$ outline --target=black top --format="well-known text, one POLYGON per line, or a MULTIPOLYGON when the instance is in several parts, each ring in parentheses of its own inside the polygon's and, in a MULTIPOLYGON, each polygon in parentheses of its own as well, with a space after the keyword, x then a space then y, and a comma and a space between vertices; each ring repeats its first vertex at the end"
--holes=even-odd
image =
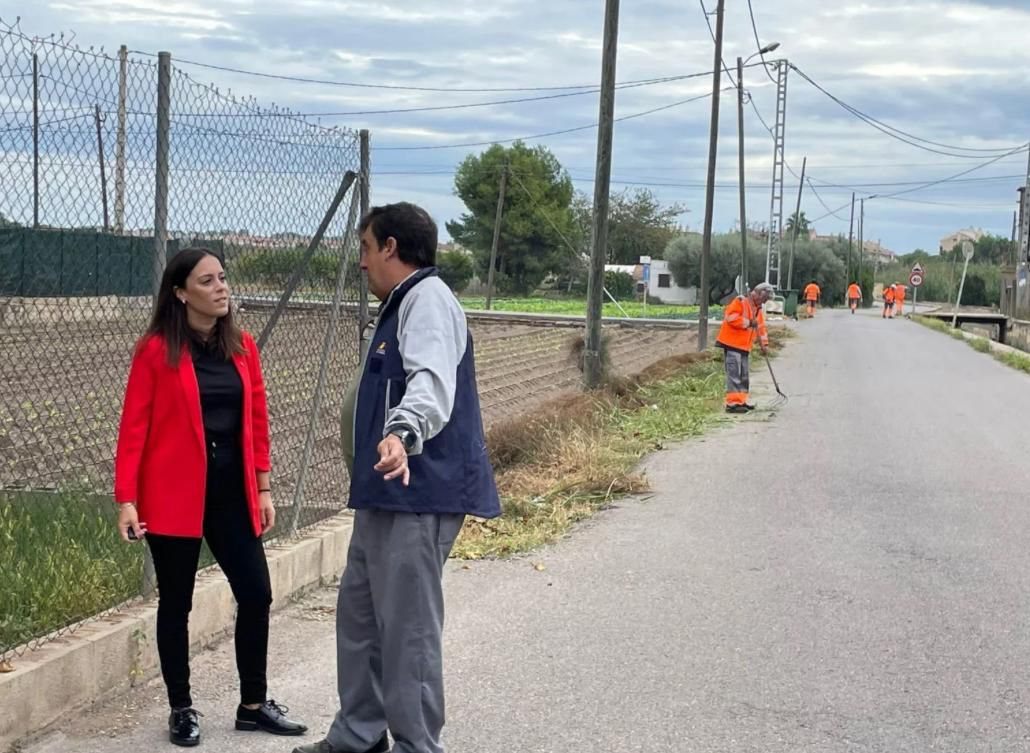
POLYGON ((199 389, 205 435, 209 438, 238 439, 242 426, 243 384, 234 362, 223 357, 216 347, 194 340, 189 343, 199 389))

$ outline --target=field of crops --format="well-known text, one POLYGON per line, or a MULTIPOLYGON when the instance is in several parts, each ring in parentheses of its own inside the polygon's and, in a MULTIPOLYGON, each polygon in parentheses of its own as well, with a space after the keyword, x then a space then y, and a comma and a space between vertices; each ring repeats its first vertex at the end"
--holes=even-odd
MULTIPOLYGON (((586 299, 556 299, 537 297, 535 298, 502 298, 493 300, 492 307, 493 311, 541 314, 585 316, 586 310, 586 299)), ((626 301, 618 303, 622 310, 611 301, 607 301, 603 308, 603 316, 613 318, 627 316, 634 318, 651 318, 693 320, 698 318, 698 306, 657 305, 626 301)), ((461 304, 468 310, 485 310, 485 299, 481 297, 461 297, 461 304)), ((722 308, 716 306, 710 308, 710 315, 717 317, 722 308)))

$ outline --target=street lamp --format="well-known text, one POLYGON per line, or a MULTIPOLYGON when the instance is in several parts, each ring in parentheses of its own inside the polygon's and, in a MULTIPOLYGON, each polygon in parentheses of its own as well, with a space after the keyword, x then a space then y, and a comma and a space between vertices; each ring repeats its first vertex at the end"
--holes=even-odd
POLYGON ((738 120, 738 155, 739 177, 740 225, 742 253, 741 258, 741 294, 745 293, 748 286, 747 281, 747 258, 745 184, 743 100, 744 95, 743 82, 743 75, 744 65, 756 56, 763 55, 776 50, 780 46, 780 42, 774 42, 767 45, 744 60, 737 58, 738 120))

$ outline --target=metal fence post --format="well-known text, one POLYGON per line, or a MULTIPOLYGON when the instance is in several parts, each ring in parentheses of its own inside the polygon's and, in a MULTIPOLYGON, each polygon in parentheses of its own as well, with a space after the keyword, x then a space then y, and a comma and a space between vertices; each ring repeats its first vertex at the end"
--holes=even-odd
POLYGON ((295 534, 299 526, 301 509, 303 505, 306 478, 311 462, 326 385, 328 364, 332 353, 346 279, 347 266, 350 259, 350 250, 354 241, 356 217, 360 199, 359 192, 352 195, 344 238, 342 254, 329 319, 324 338, 311 414, 308 424, 303 452, 294 493, 290 533, 295 534))
POLYGON ((33 51, 32 60, 33 98, 33 228, 39 228, 39 103, 39 75, 38 54, 33 51))
POLYGON ((170 119, 171 54, 167 52, 159 52, 158 71, 156 149, 155 196, 153 275, 154 304, 156 305, 161 278, 167 262, 168 220, 169 151, 170 119))
MULTIPOLYGON (((361 178, 359 186, 360 194, 360 216, 365 218, 370 208, 370 133, 368 129, 363 129, 359 132, 360 144, 360 172, 361 178)), ((363 334, 369 320, 368 281, 367 274, 364 270, 360 270, 358 326, 359 360, 363 360, 367 346, 363 339, 363 334)))
POLYGON ((124 230, 126 139, 127 62, 127 47, 122 45, 118 53, 119 69, 116 151, 115 171, 114 222, 114 231, 121 234, 124 230))

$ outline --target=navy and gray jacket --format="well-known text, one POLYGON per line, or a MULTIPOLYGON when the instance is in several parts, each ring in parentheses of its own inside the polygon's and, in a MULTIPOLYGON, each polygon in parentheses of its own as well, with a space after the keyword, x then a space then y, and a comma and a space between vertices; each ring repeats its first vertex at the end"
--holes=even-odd
POLYGON ((354 414, 354 465, 351 477, 349 507, 432 514, 464 513, 486 519, 500 515, 500 507, 493 471, 487 455, 475 374, 473 345, 462 308, 434 268, 424 268, 412 274, 392 291, 381 307, 358 386, 354 414), (393 427, 407 426, 417 437, 409 456, 410 482, 406 488, 398 478, 388 482, 373 467, 379 460, 377 446, 393 427))

